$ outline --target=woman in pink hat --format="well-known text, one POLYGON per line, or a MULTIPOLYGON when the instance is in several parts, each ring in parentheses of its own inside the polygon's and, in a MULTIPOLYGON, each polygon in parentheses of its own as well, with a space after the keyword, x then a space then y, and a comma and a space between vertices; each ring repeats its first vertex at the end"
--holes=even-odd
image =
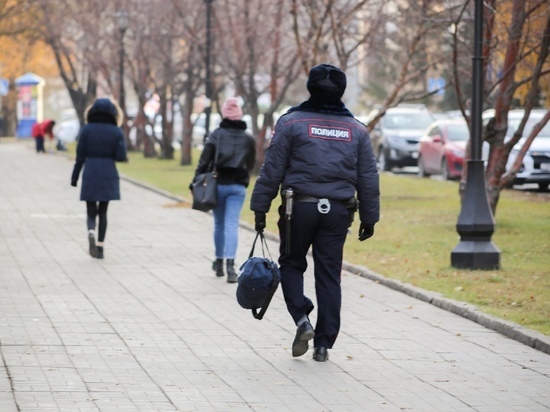
POLYGON ((228 98, 222 108, 222 120, 218 128, 213 131, 207 138, 194 176, 210 171, 218 150, 216 168, 218 172, 217 183, 217 206, 213 209, 214 223, 215 260, 212 265, 217 277, 224 277, 224 258, 226 262, 227 282, 234 284, 237 280, 237 274, 235 270, 235 259, 238 242, 238 231, 240 215, 250 178, 249 172, 254 168, 256 151, 254 138, 246 132, 246 124, 242 119, 243 114, 237 98, 228 98))

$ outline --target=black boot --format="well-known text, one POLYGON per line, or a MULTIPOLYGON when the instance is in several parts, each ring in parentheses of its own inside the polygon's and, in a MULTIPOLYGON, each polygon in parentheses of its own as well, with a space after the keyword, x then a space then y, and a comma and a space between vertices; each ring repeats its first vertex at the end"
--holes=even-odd
POLYGON ((218 258, 213 262, 212 269, 216 272, 216 276, 218 277, 222 277, 224 276, 223 265, 223 259, 219 258, 218 258))
POLYGON ((104 259, 104 253, 103 246, 97 246, 97 256, 95 256, 99 259, 104 259))
POLYGON ((234 265, 234 259, 227 259, 226 263, 227 273, 228 274, 227 281, 229 283, 236 283, 237 281, 237 273, 235 272, 234 265))

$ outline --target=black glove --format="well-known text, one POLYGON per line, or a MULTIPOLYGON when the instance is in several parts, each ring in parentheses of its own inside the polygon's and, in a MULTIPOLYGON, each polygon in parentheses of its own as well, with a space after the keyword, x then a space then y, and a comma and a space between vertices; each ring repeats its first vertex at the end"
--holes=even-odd
POLYGON ((262 212, 255 212, 255 230, 258 232, 263 232, 266 226, 266 214, 262 212))
POLYGON ((189 185, 189 189, 192 193, 193 191, 193 183, 192 181, 189 185))
POLYGON ((71 181, 71 186, 76 187, 77 187, 77 181, 71 181))
POLYGON ((358 240, 362 241, 366 240, 373 236, 374 232, 374 224, 371 224, 361 223, 359 229, 359 235, 358 240))

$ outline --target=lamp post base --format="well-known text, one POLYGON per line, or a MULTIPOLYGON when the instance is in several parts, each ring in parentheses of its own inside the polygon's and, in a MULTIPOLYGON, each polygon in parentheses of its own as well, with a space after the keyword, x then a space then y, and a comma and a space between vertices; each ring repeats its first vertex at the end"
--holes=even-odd
POLYGON ((451 266, 460 269, 485 270, 500 269, 500 250, 490 241, 460 241, 451 253, 451 266))

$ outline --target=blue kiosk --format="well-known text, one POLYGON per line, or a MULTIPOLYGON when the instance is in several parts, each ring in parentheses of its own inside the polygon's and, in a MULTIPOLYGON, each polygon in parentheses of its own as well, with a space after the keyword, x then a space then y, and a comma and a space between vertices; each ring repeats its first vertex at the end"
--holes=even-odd
POLYGON ((15 84, 18 90, 17 105, 17 116, 18 122, 16 132, 16 137, 23 138, 32 137, 31 131, 34 124, 43 120, 43 88, 45 84, 44 79, 32 73, 26 73, 15 80, 15 84))

